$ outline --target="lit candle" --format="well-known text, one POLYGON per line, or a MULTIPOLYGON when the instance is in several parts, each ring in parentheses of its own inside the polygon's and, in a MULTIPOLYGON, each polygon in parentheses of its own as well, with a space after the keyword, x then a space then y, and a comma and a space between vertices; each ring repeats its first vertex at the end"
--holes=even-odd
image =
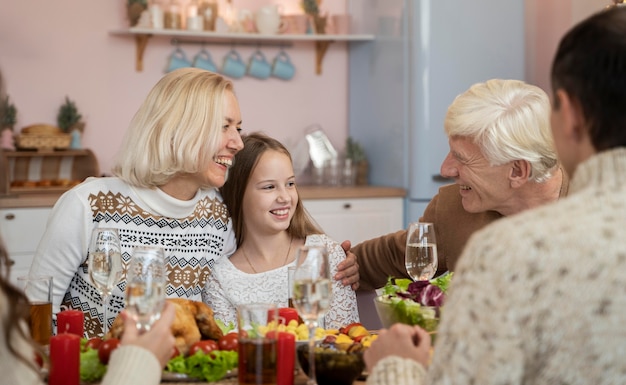
POLYGON ((295 336, 288 332, 279 332, 277 342, 277 372, 276 381, 277 385, 294 385, 295 354, 295 336))
POLYGON ((79 371, 80 365, 80 337, 76 335, 67 333, 63 333, 50 337, 50 356, 49 385, 79 385, 80 381, 79 371))
POLYGON ((84 331, 84 316, 82 311, 76 310, 67 310, 57 313, 57 334, 65 333, 69 333, 77 335, 80 337, 83 337, 84 331))

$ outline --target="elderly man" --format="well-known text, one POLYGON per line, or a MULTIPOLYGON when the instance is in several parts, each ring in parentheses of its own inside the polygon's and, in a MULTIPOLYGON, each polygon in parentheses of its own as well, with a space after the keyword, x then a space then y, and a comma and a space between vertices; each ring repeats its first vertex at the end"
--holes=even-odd
MULTIPOLYGON (((467 91, 457 97, 449 107, 444 123, 444 128, 449 140, 450 151, 441 166, 441 175, 454 180, 455 184, 442 187, 427 207, 420 221, 433 222, 435 226, 439 258, 437 274, 454 269, 458 258, 470 235, 497 219, 556 200, 567 193, 568 179, 558 164, 549 126, 550 105, 548 96, 539 88, 520 81, 496 79, 474 85, 467 91)), ((383 286, 389 276, 408 278, 404 260, 407 231, 403 230, 370 240, 354 246, 351 251, 358 256, 361 289, 370 290, 383 286)))
POLYGON ((552 67, 553 106, 551 122, 556 148, 562 165, 572 178, 570 195, 553 204, 546 205, 498 221, 472 236, 460 259, 443 313, 434 354, 426 379, 424 369, 429 360, 430 338, 422 329, 399 324, 383 333, 364 355, 370 372, 369 384, 551 384, 626 384, 626 363, 622 353, 626 344, 626 241, 626 78, 626 7, 614 7, 588 18, 570 30, 560 42, 552 67))

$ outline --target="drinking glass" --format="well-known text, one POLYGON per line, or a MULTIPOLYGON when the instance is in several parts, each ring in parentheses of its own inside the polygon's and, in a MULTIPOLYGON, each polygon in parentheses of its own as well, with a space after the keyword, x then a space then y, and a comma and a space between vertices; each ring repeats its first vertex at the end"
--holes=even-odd
POLYGON ((165 258, 163 249, 159 247, 145 246, 140 246, 134 248, 127 275, 126 310, 135 321, 140 332, 144 332, 149 330, 154 322, 159 319, 165 302, 165 291, 166 279, 165 258))
POLYGON ((309 376, 308 385, 316 385, 314 350, 315 346, 315 330, 318 326, 318 320, 329 308, 332 297, 332 286, 330 268, 328 257, 328 252, 324 246, 303 246, 298 251, 296 259, 296 267, 293 279, 294 284, 293 293, 294 304, 300 315, 309 329, 309 376))
POLYGON ((407 235, 407 239, 405 259, 405 264, 407 272, 415 281, 422 280, 430 280, 435 274, 437 270, 438 264, 437 247, 434 227, 434 223, 418 222, 410 223, 407 235))
POLYGON ((121 250, 119 237, 117 229, 113 228, 97 228, 93 230, 89 249, 88 268, 89 275, 92 282, 101 295, 103 302, 103 335, 107 335, 108 327, 107 309, 109 302, 109 298, 115 285, 119 282, 122 272, 121 250))
POLYGON ((20 290, 21 288, 29 301, 29 316, 28 320, 31 337, 41 345, 48 345, 52 332, 52 292, 53 276, 22 276, 17 278, 20 290))

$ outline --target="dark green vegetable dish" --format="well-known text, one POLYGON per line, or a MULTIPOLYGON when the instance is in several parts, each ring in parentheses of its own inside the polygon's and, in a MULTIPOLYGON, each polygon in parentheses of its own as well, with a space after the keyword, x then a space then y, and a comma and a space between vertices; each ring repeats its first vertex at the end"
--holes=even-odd
MULTIPOLYGON (((350 350, 346 351, 331 344, 321 344, 315 348, 315 369, 317 381, 319 385, 351 385, 355 379, 359 377, 365 368, 362 349, 350 350)), ((300 365, 304 371, 308 376, 309 370, 309 348, 306 344, 298 347, 297 354, 300 365)))

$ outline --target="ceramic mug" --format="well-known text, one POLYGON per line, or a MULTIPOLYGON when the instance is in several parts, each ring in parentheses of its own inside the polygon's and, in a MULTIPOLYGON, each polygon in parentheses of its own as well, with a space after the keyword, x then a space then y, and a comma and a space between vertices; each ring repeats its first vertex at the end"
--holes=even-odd
POLYGON ((260 50, 256 50, 251 57, 249 61, 248 68, 248 75, 263 80, 269 78, 271 74, 272 70, 272 66, 266 59, 264 55, 260 50))
POLYGON ((222 68, 221 73, 235 79, 240 79, 245 75, 246 71, 246 63, 242 59, 238 52, 233 49, 225 56, 222 68))
POLYGON ((217 68, 212 59, 210 54, 207 50, 203 48, 194 58, 193 63, 193 67, 202 69, 213 72, 217 72, 217 68))
POLYGON ((170 72, 180 68, 191 67, 192 63, 188 60, 183 50, 177 47, 173 53, 169 57, 166 69, 166 72, 170 72))
POLYGON ((295 73, 295 66, 291 63, 290 58, 285 51, 281 50, 275 58, 273 62, 272 71, 272 76, 285 80, 289 80, 292 79, 295 73))

